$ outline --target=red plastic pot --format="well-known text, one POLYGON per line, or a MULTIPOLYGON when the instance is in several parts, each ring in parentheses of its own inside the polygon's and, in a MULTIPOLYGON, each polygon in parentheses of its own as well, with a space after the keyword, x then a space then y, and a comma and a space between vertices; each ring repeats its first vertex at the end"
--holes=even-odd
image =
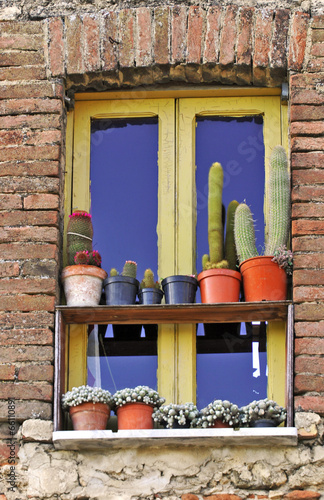
POLYGON ((287 276, 285 271, 276 263, 272 262, 273 256, 260 256, 256 257, 253 257, 242 262, 240 266, 240 270, 242 274, 243 282, 244 296, 246 302, 263 301, 271 301, 286 300, 287 294, 287 276))
POLYGON ((101 403, 96 403, 88 402, 69 408, 69 411, 73 426, 73 430, 105 430, 106 428, 108 419, 110 415, 110 408, 107 404, 101 403))
POLYGON ((198 280, 200 288, 202 303, 212 303, 235 302, 239 301, 240 292, 241 276, 240 272, 228 269, 210 269, 201 272, 198 276, 198 280))
POLYGON ((153 406, 148 405, 144 403, 129 403, 122 406, 117 409, 117 416, 118 430, 133 429, 153 429, 153 421, 152 417, 153 411, 153 406))

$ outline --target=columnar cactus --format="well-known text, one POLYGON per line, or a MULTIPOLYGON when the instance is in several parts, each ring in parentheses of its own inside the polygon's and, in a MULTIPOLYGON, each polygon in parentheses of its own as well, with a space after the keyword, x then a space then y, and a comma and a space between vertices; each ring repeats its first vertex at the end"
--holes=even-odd
POLYGON ((270 158, 269 196, 269 228, 268 241, 265 248, 265 255, 273 255, 278 248, 287 244, 289 231, 290 211, 290 181, 289 177, 287 156, 285 150, 282 146, 276 146, 273 151, 270 158))
POLYGON ((69 216, 69 221, 67 229, 67 243, 68 261, 69 265, 75 264, 74 257, 79 252, 85 251, 92 252, 92 245, 93 229, 92 225, 91 216, 88 212, 78 211, 69 216))
POLYGON ((210 167, 208 181, 209 190, 208 197, 208 233, 209 255, 205 254, 202 258, 202 264, 203 270, 214 268, 225 268, 236 269, 236 254, 234 238, 234 216, 238 203, 234 200, 229 204, 227 217, 225 247, 225 257, 224 254, 224 238, 223 215, 222 195, 223 183, 223 170, 221 164, 216 162, 210 167))
POLYGON ((256 248, 256 243, 254 225, 253 217, 250 209, 247 204, 241 202, 238 206, 235 212, 234 227, 234 231, 236 248, 239 260, 240 263, 249 258, 258 256, 258 252, 256 248))

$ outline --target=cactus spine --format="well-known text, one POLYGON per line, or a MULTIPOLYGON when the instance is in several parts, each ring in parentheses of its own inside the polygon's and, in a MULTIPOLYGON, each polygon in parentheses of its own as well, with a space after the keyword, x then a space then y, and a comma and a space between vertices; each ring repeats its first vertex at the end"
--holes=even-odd
POLYGON ((285 150, 282 146, 276 146, 273 151, 270 158, 269 199, 270 197, 269 212, 269 228, 268 241, 265 248, 265 255, 273 255, 278 248, 287 244, 289 231, 290 211, 290 181, 289 177, 287 156, 285 150))
POLYGON ((202 266, 204 270, 215 268, 225 268, 236 269, 236 254, 234 238, 234 214, 238 203, 234 200, 229 204, 227 218, 225 248, 225 258, 224 255, 224 239, 223 216, 222 193, 223 187, 223 170, 221 164, 216 162, 212 164, 209 171, 208 182, 208 233, 209 255, 205 254, 202 258, 202 266))
POLYGON ((92 244, 93 230, 91 218, 91 215, 86 212, 81 211, 77 211, 69 216, 69 220, 67 230, 67 243, 68 261, 69 265, 75 264, 74 257, 79 252, 85 251, 92 252, 92 244))
POLYGON ((121 275, 123 276, 127 276, 136 279, 137 270, 137 266, 136 262, 130 260, 125 262, 121 275))
POLYGON ((245 260, 249 258, 258 256, 256 245, 253 216, 249 207, 244 203, 240 203, 235 212, 234 227, 234 231, 236 248, 239 260, 240 263, 245 260))
POLYGON ((146 288, 155 288, 159 289, 160 287, 159 283, 154 281, 154 274, 152 270, 150 269, 146 269, 144 273, 144 277, 140 284, 140 287, 141 289, 146 288))

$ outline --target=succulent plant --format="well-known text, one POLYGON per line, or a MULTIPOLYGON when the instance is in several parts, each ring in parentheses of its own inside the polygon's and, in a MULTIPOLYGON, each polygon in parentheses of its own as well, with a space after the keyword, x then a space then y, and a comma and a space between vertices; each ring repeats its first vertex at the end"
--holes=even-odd
POLYGON ((110 271, 109 275, 111 276, 109 277, 113 277, 118 276, 119 273, 118 272, 115 268, 111 268, 110 271))
POLYGON ((158 392, 152 389, 147 386, 138 386, 134 388, 126 388, 116 391, 113 397, 114 407, 115 409, 124 405, 128 403, 142 403, 156 407, 160 406, 165 402, 165 398, 161 398, 158 393, 158 392))
POLYGON ((88 265, 90 262, 90 255, 87 249, 76 253, 74 257, 74 263, 77 265, 88 265))
POLYGON ((190 402, 191 403, 179 404, 173 404, 163 405, 155 409, 153 413, 153 419, 156 423, 164 425, 167 428, 172 428, 176 422, 180 426, 195 426, 195 422, 197 421, 199 415, 199 411, 196 405, 190 402))
MULTIPOLYGON (((288 169, 288 164, 286 152, 282 146, 276 146, 273 151, 270 158, 269 197, 269 233, 267 242, 265 248, 264 255, 274 255, 277 249, 286 245, 288 239, 290 215, 290 185, 288 169)), ((236 247, 240 263, 249 258, 258 256, 258 252, 256 248, 256 244, 253 217, 250 209, 246 203, 241 203, 237 208, 235 213, 234 230, 236 247)))
POLYGON ((220 420, 225 423, 227 423, 231 426, 234 427, 238 425, 240 421, 240 416, 239 407, 227 400, 223 400, 215 399, 204 408, 200 411, 196 426, 204 428, 211 427, 213 426, 216 420, 220 420))
POLYGON ((279 267, 284 269, 285 270, 287 275, 292 275, 293 271, 293 255, 292 251, 288 250, 286 246, 284 245, 277 248, 274 253, 274 257, 273 257, 272 261, 278 263, 279 267))
POLYGON ((136 279, 137 270, 137 266, 136 262, 129 260, 125 262, 121 275, 123 276, 127 276, 136 279))
POLYGON ((249 404, 240 408, 240 420, 242 426, 249 426, 253 422, 257 420, 264 419, 269 419, 275 422, 276 425, 278 425, 286 420, 287 413, 285 408, 278 405, 275 401, 266 398, 264 399, 250 402, 249 404))
POLYGON ((83 385, 78 387, 73 387, 71 391, 69 391, 62 395, 62 409, 67 410, 71 407, 77 406, 83 403, 89 402, 98 403, 103 403, 111 406, 113 401, 113 397, 110 392, 101 388, 95 387, 91 387, 87 385, 83 385))
POLYGON ((159 283, 159 282, 154 280, 154 275, 153 271, 149 268, 145 270, 143 279, 140 284, 140 287, 141 289, 146 288, 153 288, 160 289, 161 287, 159 283))
POLYGON ((67 245, 68 261, 69 265, 75 264, 74 259, 77 252, 83 251, 87 251, 90 253, 92 250, 92 244, 93 230, 91 216, 90 214, 84 211, 77 211, 69 215, 69 220, 67 230, 67 245))
POLYGON ((204 254, 202 258, 202 266, 204 270, 215 268, 225 268, 236 269, 236 253, 234 237, 234 215, 238 202, 234 200, 229 204, 227 216, 225 246, 224 243, 223 211, 222 199, 223 179, 223 169, 220 163, 216 162, 211 165, 208 178, 208 233, 209 255, 204 254), (224 246, 225 248, 225 256, 224 253, 224 246))

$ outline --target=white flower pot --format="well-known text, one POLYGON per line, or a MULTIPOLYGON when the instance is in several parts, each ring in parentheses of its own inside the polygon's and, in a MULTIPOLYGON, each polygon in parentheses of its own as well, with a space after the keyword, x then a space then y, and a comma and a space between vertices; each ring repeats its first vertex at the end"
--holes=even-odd
POLYGON ((103 287, 103 280, 106 279, 107 275, 106 271, 96 266, 88 265, 82 265, 81 264, 64 267, 61 277, 63 284, 66 300, 68 306, 95 306, 99 304, 103 287))

